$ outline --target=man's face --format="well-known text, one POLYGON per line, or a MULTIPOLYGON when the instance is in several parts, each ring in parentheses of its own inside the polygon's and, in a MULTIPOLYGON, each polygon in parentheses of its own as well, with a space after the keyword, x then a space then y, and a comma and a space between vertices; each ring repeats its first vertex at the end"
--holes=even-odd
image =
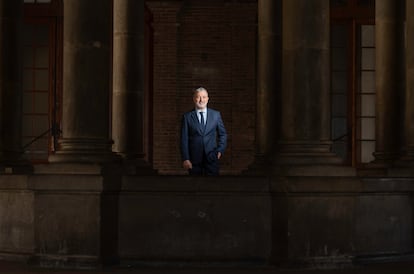
POLYGON ((194 94, 193 100, 197 109, 203 109, 207 107, 208 99, 209 101, 208 93, 205 91, 200 91, 194 94))

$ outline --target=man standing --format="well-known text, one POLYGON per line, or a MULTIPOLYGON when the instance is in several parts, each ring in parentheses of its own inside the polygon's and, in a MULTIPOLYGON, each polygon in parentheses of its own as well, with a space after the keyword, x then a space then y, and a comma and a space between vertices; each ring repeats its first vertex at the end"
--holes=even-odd
POLYGON ((219 160, 223 154, 227 144, 227 134, 221 116, 220 112, 206 107, 209 100, 207 89, 200 87, 194 90, 193 99, 195 109, 184 114, 182 118, 181 137, 181 154, 183 161, 183 167, 188 171, 190 175, 219 175, 219 160))

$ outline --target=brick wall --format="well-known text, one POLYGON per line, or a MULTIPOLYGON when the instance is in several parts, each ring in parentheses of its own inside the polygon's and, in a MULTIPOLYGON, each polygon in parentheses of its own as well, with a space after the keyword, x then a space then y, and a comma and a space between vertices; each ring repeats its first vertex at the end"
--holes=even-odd
POLYGON ((228 134, 228 147, 221 161, 221 174, 237 174, 246 169, 254 158, 254 150, 256 95, 256 53, 257 1, 146 1, 153 15, 154 43, 154 105, 153 160, 154 167, 162 174, 184 174, 181 164, 179 148, 180 127, 181 117, 183 113, 192 109, 192 88, 202 86, 208 89, 210 99, 209 106, 221 112, 228 134))

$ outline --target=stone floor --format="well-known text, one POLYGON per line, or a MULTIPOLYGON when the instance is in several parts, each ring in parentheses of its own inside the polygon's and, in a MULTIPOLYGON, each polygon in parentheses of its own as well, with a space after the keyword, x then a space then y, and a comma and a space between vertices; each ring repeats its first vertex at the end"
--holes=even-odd
POLYGON ((350 273, 355 274, 362 274, 366 273, 379 274, 403 274, 414 273, 414 261, 410 262, 388 263, 381 263, 356 266, 351 268, 331 269, 295 269, 293 268, 285 269, 269 267, 207 267, 203 268, 199 267, 184 267, 186 268, 175 267, 110 267, 92 270, 88 269, 80 270, 63 269, 41 268, 32 266, 22 263, 8 262, 0 261, 0 273, 22 274, 35 273, 45 274, 49 273, 66 274, 105 274, 109 273, 114 274, 123 274, 127 273, 134 274, 225 274, 283 274, 346 274, 350 273))

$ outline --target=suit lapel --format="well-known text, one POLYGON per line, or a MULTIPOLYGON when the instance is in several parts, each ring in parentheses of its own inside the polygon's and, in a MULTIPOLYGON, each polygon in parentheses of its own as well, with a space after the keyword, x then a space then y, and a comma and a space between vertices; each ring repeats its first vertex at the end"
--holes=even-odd
POLYGON ((212 124, 213 120, 212 111, 209 109, 207 109, 207 114, 206 121, 205 132, 207 132, 212 124))
POLYGON ((211 130, 213 130, 216 125, 216 120, 217 118, 214 111, 210 109, 207 109, 207 117, 205 131, 207 132, 211 130))
POLYGON ((198 123, 198 119, 197 114, 195 110, 194 109, 191 113, 191 117, 194 124, 197 123, 198 123))

